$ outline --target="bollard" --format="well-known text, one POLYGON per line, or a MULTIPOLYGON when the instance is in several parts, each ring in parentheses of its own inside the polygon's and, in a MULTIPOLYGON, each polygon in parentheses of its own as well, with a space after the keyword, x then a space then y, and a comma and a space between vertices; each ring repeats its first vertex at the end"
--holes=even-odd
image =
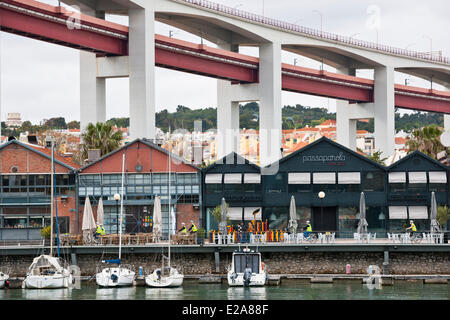
POLYGON ((348 264, 346 266, 346 273, 347 275, 351 274, 351 266, 352 265, 348 264))

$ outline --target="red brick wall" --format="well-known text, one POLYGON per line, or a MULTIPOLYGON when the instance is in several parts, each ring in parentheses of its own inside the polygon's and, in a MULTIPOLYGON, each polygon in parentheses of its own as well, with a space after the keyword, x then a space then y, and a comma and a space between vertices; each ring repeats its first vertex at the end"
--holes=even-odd
MULTIPOLYGON (((76 228, 76 212, 72 212, 69 210, 73 209, 76 210, 76 198, 74 197, 68 197, 64 199, 60 198, 62 197, 57 197, 57 203, 58 217, 69 217, 70 219, 70 233, 77 233, 76 228)), ((81 219, 80 222, 82 221, 81 219)))
POLYGON ((178 231, 182 225, 183 221, 188 229, 191 225, 191 219, 199 229, 200 210, 199 209, 195 210, 192 204, 177 204, 176 213, 177 211, 177 225, 176 227, 178 231))
MULTIPOLYGON (((18 167, 17 173, 51 173, 51 160, 33 151, 27 149, 22 146, 16 144, 12 144, 0 150, 0 172, 7 174, 11 173, 11 167, 14 166, 18 167)), ((71 170, 55 162, 55 173, 67 173, 71 170)))

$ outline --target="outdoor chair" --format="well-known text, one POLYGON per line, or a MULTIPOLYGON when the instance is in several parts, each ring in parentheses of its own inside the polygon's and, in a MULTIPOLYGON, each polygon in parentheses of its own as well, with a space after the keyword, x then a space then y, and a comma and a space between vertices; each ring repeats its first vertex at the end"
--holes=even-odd
MULTIPOLYGON (((233 244, 234 242, 233 234, 229 233, 228 235, 227 233, 227 243, 229 244, 233 244)), ((252 234, 250 238, 251 243, 252 241, 252 236, 253 238, 253 243, 254 241, 254 235, 252 234)))
POLYGON ((302 233, 297 233, 296 237, 295 241, 296 239, 296 243, 302 243, 304 239, 304 234, 302 233))
POLYGON ((354 236, 354 240, 359 241, 360 241, 360 234, 358 233, 354 233, 353 236, 354 236))
POLYGON ((372 233, 374 234, 369 234, 370 236, 370 240, 376 240, 376 233, 372 233))

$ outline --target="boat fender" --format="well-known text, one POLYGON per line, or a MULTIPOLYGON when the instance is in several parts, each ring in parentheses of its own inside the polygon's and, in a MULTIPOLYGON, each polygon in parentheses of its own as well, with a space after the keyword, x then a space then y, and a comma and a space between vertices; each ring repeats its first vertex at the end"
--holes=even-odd
POLYGON ((113 274, 111 275, 111 279, 113 282, 117 282, 118 278, 119 277, 115 274, 113 274))
POLYGON ((243 278, 244 280, 244 285, 247 286, 249 285, 252 274, 252 272, 250 268, 246 268, 244 272, 243 278))
POLYGON ((262 270, 264 270, 265 266, 264 262, 261 262, 262 270))

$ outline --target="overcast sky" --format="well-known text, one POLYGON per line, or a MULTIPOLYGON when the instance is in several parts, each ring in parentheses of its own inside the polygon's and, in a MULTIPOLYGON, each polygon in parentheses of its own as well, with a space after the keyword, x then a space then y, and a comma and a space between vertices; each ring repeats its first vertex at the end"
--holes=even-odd
MULTIPOLYGON (((379 12, 380 21, 378 35, 380 43, 410 50, 429 52, 432 44, 433 51, 442 50, 443 56, 450 56, 450 0, 381 0, 377 1, 355 0, 320 0, 310 1, 288 0, 221 0, 217 2, 239 9, 260 14, 264 12, 265 16, 313 28, 320 29, 321 20, 320 12, 323 19, 323 30, 346 36, 351 36, 363 40, 376 42, 376 30, 369 27, 371 19, 379 12)), ((67 122, 80 119, 79 110, 79 54, 76 50, 18 36, 0 32, 0 67, 1 81, 0 86, 1 120, 5 121, 7 112, 20 112, 23 120, 29 120, 36 123, 45 118, 63 116, 67 122)), ((156 96, 157 111, 165 109, 173 112, 179 104, 191 108, 216 107, 216 80, 209 78, 163 69, 157 67, 156 96)), ((128 79, 108 79, 107 84, 107 118, 129 116, 128 79)), ((283 92, 283 105, 292 105, 299 104, 317 107, 328 107, 330 111, 335 111, 335 100, 294 93, 283 92)), ((170 30, 176 31, 173 37, 199 43, 200 38, 157 22, 156 32, 167 36, 170 30)), ((320 63, 288 53, 283 53, 283 62, 293 64, 294 58, 298 57, 298 65, 320 69, 320 63)), ((397 73, 396 83, 404 83, 405 76, 410 79, 410 85, 429 88, 429 82, 397 73)), ((127 25, 127 18, 108 15, 107 19, 127 25)), ((240 52, 257 56, 258 52, 254 49, 242 48, 240 52)), ((373 79, 373 73, 369 71, 361 71, 356 75, 373 79)), ((55 5, 58 0, 45 0, 44 2, 55 5)), ((437 89, 443 89, 439 85, 433 85, 437 89)), ((332 68, 324 67, 328 70, 336 71, 332 68)))

